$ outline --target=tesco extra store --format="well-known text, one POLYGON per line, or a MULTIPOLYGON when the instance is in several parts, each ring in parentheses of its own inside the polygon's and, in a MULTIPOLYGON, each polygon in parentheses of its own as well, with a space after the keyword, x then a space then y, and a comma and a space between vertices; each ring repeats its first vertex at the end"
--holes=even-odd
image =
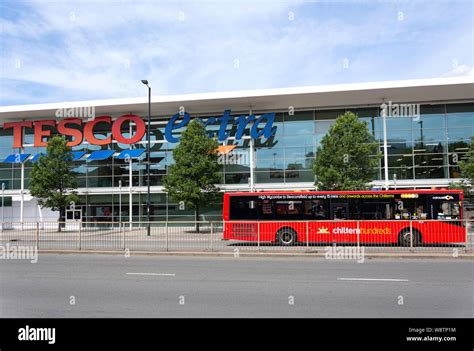
MULTIPOLYGON (((178 145, 180 134, 192 118, 200 118, 206 125, 210 135, 218 137, 221 145, 223 169, 220 188, 224 191, 238 191, 284 189, 315 189, 311 167, 318 146, 337 116, 350 109, 368 123, 368 127, 383 151, 384 137, 383 108, 385 108, 388 164, 388 185, 392 188, 441 188, 460 178, 458 161, 465 157, 474 134, 474 79, 469 77, 368 83, 280 89, 151 97, 151 219, 155 221, 193 220, 193 210, 180 207, 168 198, 161 185, 169 165, 173 163, 172 151, 178 145)), ((4 183, 2 215, 5 221, 38 221, 57 220, 58 213, 39 208, 36 201, 28 192, 29 173, 38 155, 45 152, 45 144, 51 135, 64 134, 72 145, 81 201, 73 215, 85 221, 119 221, 142 221, 146 219, 147 183, 146 162, 146 123, 148 115, 148 99, 134 98, 0 107, 0 184, 4 183)), ((385 186, 385 170, 383 157, 374 172, 373 187, 385 186)), ((203 210, 203 220, 221 218, 221 207, 217 206, 203 210)))

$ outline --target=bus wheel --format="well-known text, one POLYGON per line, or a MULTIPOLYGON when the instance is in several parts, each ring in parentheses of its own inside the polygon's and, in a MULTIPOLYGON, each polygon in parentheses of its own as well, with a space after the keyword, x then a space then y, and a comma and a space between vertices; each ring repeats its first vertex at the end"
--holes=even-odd
POLYGON ((402 230, 399 235, 399 242, 400 246, 408 247, 413 246, 413 247, 418 246, 421 240, 421 236, 419 232, 417 230, 413 229, 411 234, 409 228, 402 230))
POLYGON ((281 245, 286 246, 290 246, 295 244, 297 240, 297 234, 293 229, 289 228, 281 228, 277 233, 277 242, 281 245))

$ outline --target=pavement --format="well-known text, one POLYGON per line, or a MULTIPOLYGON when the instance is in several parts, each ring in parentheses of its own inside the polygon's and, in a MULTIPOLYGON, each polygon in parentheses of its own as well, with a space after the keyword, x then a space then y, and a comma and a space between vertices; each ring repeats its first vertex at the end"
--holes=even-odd
POLYGON ((0 261, 0 317, 177 317, 327 317, 331 318, 352 317, 465 318, 473 318, 474 286, 474 261, 458 259, 365 259, 362 264, 353 259, 325 259, 321 257, 215 257, 138 255, 133 252, 129 255, 39 254, 37 263, 21 260, 5 259, 0 261))
MULTIPOLYGON (((38 231, 32 229, 16 230, 6 230, 0 233, 0 245, 11 245, 34 246, 38 243, 41 250, 121 250, 126 249, 144 251, 181 251, 196 252, 212 251, 225 252, 244 251, 291 252, 300 253, 310 251, 324 253, 331 243, 307 243, 302 242, 290 247, 285 247, 271 243, 261 243, 230 240, 222 240, 223 236, 222 232, 217 230, 213 234, 205 231, 199 234, 190 232, 192 228, 186 227, 169 227, 167 232, 164 228, 152 228, 152 236, 147 236, 144 228, 135 228, 131 231, 107 228, 95 228, 79 231, 72 230, 57 232, 57 226, 38 231)), ((424 253, 442 253, 450 255, 474 254, 474 233, 470 233, 467 243, 447 244, 440 245, 428 244, 417 247, 401 247, 393 243, 362 244, 366 253, 424 253)), ((357 243, 340 243, 341 246, 348 245, 355 246, 357 243)))

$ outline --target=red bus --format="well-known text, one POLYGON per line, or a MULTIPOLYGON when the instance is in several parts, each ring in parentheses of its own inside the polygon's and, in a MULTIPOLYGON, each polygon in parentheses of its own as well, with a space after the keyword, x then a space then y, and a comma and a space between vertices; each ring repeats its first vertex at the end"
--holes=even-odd
POLYGON ((272 242, 287 246, 299 242, 328 243, 377 243, 410 246, 425 244, 435 245, 457 243, 465 243, 467 231, 462 221, 462 210, 463 192, 459 190, 390 190, 388 191, 340 191, 334 192, 312 191, 242 192, 225 193, 223 208, 224 230, 223 239, 230 240, 272 242))

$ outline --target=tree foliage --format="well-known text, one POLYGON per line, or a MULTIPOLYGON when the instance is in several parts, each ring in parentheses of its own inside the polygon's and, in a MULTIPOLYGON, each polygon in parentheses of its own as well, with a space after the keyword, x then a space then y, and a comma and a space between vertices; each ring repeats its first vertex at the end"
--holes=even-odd
POLYGON ((474 198, 473 190, 474 188, 474 137, 471 137, 471 144, 468 152, 465 159, 459 162, 461 173, 461 177, 465 179, 461 181, 450 183, 449 188, 452 189, 456 189, 463 190, 466 198, 472 201, 474 198))
POLYGON ((193 120, 188 126, 181 136, 179 145, 173 151, 173 156, 175 163, 169 167, 168 175, 164 179, 164 186, 173 201, 180 202, 184 202, 185 205, 195 209, 196 221, 199 221, 199 211, 204 205, 208 205, 216 202, 219 198, 219 188, 215 185, 221 183, 221 166, 218 162, 218 153, 217 155, 218 142, 207 135, 204 125, 199 120, 193 120))
POLYGON ((459 164, 461 171, 461 176, 467 180, 470 184, 471 188, 471 190, 474 185, 474 137, 471 137, 471 141, 470 148, 466 156, 467 156, 465 160, 459 162, 459 164))
POLYGON ((29 189, 32 196, 36 197, 41 208, 49 208, 54 211, 60 211, 60 221, 65 221, 65 210, 71 202, 77 203, 79 199, 77 192, 73 191, 78 187, 76 176, 72 170, 73 166, 71 148, 67 146, 67 142, 65 138, 59 136, 55 136, 49 140, 47 147, 46 154, 39 157, 38 161, 34 163, 32 170, 30 174, 29 189))
POLYGON ((316 184, 319 190, 363 190, 368 188, 368 184, 373 180, 374 171, 380 157, 378 146, 373 137, 368 130, 366 122, 359 121, 357 115, 351 112, 346 112, 345 114, 338 117, 327 133, 323 138, 317 150, 316 159, 313 166, 313 170, 316 176, 316 184))

